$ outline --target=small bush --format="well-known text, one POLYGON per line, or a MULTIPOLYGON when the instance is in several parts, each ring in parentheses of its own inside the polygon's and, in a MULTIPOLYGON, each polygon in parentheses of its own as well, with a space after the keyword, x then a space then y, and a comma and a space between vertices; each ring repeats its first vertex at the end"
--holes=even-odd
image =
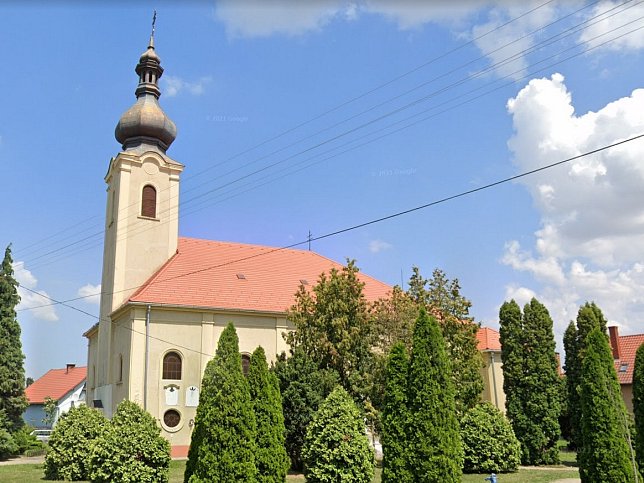
POLYGON ((94 483, 123 482, 167 482, 169 477, 170 453, 169 442, 160 436, 160 430, 154 418, 135 403, 130 401, 122 401, 118 406, 116 412, 106 430, 94 443, 90 458, 90 478, 94 483))
POLYGON ((103 434, 108 423, 107 419, 98 410, 82 405, 74 408, 61 416, 52 433, 49 443, 49 448, 45 460, 45 478, 53 480, 68 480, 72 481, 87 480, 89 476, 89 460, 92 444, 95 439, 103 434))
POLYGON ((349 395, 342 387, 338 386, 327 398, 319 408, 307 430, 302 453, 305 465, 304 472, 307 482, 320 483, 350 482, 355 483, 371 483, 374 473, 374 455, 369 446, 362 417, 354 402, 349 395))
POLYGON ((484 402, 467 411, 461 422, 461 434, 464 451, 464 472, 483 473, 496 472, 496 473, 517 471, 520 461, 520 444, 513 431, 510 423, 500 410, 495 407, 490 403, 484 402))
POLYGON ((14 440, 18 446, 17 450, 18 454, 25 454, 28 452, 32 453, 35 452, 39 454, 44 454, 44 444, 30 433, 35 429, 28 425, 24 425, 17 431, 13 435, 14 440))
POLYGON ((17 454, 18 448, 16 443, 9 432, 5 428, 0 428, 0 459, 5 459, 10 456, 17 454))

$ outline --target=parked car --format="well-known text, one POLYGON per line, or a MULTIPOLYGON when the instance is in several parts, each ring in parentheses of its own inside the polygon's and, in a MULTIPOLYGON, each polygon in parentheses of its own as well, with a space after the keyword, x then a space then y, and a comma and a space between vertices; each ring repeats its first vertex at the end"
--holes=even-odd
POLYGON ((49 443, 48 442, 52 433, 52 429, 37 429, 33 431, 32 430, 31 435, 35 436, 37 440, 45 443, 49 443))

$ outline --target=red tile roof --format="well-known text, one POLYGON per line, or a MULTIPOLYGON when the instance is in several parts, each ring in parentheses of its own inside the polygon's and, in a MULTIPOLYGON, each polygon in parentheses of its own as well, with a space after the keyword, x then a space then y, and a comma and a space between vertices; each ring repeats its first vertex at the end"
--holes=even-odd
POLYGON ((491 328, 487 327, 480 327, 477 333, 478 347, 478 351, 488 350, 501 352, 500 336, 499 332, 491 328))
MULTIPOLYGON (((134 302, 224 309, 273 312, 283 313, 293 305, 295 293, 303 279, 311 286, 316 284, 320 274, 334 268, 341 270, 341 265, 314 252, 294 249, 279 249, 265 246, 185 238, 179 238, 177 253, 129 299, 134 302)), ((365 283, 364 294, 368 300, 373 301, 386 296, 391 290, 391 286, 359 272, 359 279, 365 283)))
POLYGON ((86 379, 87 367, 71 367, 68 369, 52 369, 28 387, 25 391, 30 404, 44 404, 44 399, 48 396, 57 401, 78 386, 86 379))
POLYGON ((633 376, 635 359, 637 349, 644 343, 644 334, 638 334, 634 335, 618 336, 619 342, 619 359, 614 359, 614 363, 620 384, 632 384, 633 380, 633 376), (624 367, 624 371, 619 370, 624 367))

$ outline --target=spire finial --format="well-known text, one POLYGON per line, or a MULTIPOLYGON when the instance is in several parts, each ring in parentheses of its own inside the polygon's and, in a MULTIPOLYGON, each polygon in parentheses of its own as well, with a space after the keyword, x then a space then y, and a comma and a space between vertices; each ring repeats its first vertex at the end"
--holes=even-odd
POLYGON ((155 9, 153 12, 152 26, 150 39, 149 46, 150 47, 154 48, 154 40, 155 28, 157 13, 155 9))

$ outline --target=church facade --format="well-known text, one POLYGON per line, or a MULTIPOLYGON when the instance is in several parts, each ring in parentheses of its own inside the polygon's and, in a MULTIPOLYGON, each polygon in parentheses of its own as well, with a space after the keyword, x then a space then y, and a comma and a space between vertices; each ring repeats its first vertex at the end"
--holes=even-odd
MULTIPOLYGON (((160 107, 158 100, 161 94, 158 82, 163 72, 152 38, 135 69, 139 78, 134 105, 122 115, 114 134, 123 149, 110 161, 106 177, 107 193, 100 321, 83 334, 88 339, 87 402, 111 417, 119 402, 126 399, 139 403, 157 419, 176 456, 187 454, 198 401, 203 371, 214 353, 219 336, 229 321, 237 328, 244 365, 257 346, 262 345, 270 361, 288 348, 281 334, 291 329, 286 314, 300 285, 315 284, 320 274, 333 268, 342 269, 340 264, 309 251, 183 238, 178 237, 179 187, 183 165, 166 154, 176 135, 176 127, 160 107)), ((392 287, 360 273, 368 300, 386 296, 392 287)))

